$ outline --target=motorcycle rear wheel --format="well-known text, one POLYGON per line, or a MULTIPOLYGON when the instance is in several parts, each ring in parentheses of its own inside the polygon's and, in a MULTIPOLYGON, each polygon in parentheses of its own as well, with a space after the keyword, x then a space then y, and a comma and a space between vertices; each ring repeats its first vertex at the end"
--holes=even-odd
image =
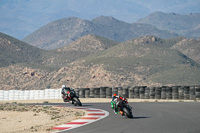
POLYGON ((130 112, 125 106, 123 109, 124 115, 125 115, 129 118, 133 118, 132 112, 130 112))
POLYGON ((82 106, 82 104, 78 98, 76 97, 74 97, 73 100, 75 106, 82 106))

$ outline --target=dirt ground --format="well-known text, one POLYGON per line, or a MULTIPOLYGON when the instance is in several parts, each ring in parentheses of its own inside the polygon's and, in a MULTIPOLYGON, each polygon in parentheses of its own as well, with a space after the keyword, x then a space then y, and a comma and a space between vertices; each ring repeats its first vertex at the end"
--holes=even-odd
POLYGON ((85 115, 85 112, 80 110, 68 108, 55 107, 47 106, 32 106, 23 104, 9 103, 1 103, 0 106, 0 125, 1 133, 37 133, 49 133, 54 131, 51 128, 56 126, 59 125, 70 122, 70 121, 78 119, 85 115))
MULTIPOLYGON (((0 101, 0 125, 1 133, 35 133, 33 132, 47 133, 54 132, 51 128, 80 118, 85 115, 85 112, 79 110, 68 108, 51 107, 35 106, 29 107, 31 106, 26 106, 25 102, 26 103, 63 103, 62 99, 46 99, 44 100, 33 100, 5 101, 0 101), (4 106, 9 106, 7 107, 4 106)), ((188 100, 166 100, 146 99, 128 99, 129 102, 198 102, 200 101, 188 100)), ((112 100, 111 99, 105 98, 80 98, 81 102, 84 103, 108 103, 112 100)))

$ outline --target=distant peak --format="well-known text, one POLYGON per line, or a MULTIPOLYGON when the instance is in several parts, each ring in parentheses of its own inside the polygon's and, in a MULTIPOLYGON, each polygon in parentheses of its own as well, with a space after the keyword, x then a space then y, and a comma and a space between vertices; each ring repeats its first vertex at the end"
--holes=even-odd
POLYGON ((165 13, 160 11, 157 11, 152 13, 148 16, 156 16, 160 15, 158 16, 162 15, 160 16, 167 15, 171 15, 175 16, 176 15, 180 15, 173 12, 169 13, 165 13))
POLYGON ((65 19, 69 20, 83 20, 81 18, 75 17, 70 17, 65 19))
POLYGON ((103 21, 101 22, 110 21, 108 22, 112 21, 116 21, 118 22, 120 21, 114 18, 115 17, 107 16, 100 16, 98 17, 97 17, 93 19, 92 18, 92 22, 96 22, 103 21))
POLYGON ((149 15, 154 15, 157 14, 155 15, 159 14, 157 15, 162 14, 166 14, 166 13, 159 11, 157 11, 152 13, 149 15))
POLYGON ((118 20, 111 16, 106 16, 100 15, 102 16, 99 16, 93 19, 93 20, 98 19, 105 19, 114 20, 118 20))
POLYGON ((65 18, 59 19, 55 21, 53 21, 53 23, 57 22, 55 23, 60 22, 67 22, 65 21, 72 22, 77 22, 86 21, 80 18, 74 17, 68 17, 70 18, 65 18))

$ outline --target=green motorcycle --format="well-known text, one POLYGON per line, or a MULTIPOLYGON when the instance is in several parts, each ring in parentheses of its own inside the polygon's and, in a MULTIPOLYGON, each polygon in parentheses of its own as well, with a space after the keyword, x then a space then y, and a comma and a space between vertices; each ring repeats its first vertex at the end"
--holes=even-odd
POLYGON ((118 115, 119 111, 121 115, 124 116, 128 117, 129 118, 133 118, 132 112, 132 108, 129 104, 128 106, 128 102, 126 98, 124 98, 121 102, 120 106, 117 106, 115 101, 111 101, 111 108, 115 110, 115 114, 116 112, 118 115))

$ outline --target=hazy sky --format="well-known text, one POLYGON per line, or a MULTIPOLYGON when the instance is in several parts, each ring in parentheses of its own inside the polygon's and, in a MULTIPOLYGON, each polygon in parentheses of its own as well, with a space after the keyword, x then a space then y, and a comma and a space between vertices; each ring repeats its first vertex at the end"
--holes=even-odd
POLYGON ((92 19, 98 16, 102 15, 107 16, 111 16, 119 20, 127 22, 132 23, 156 11, 161 11, 167 13, 175 12, 179 14, 200 13, 200 0, 0 0, 0 32, 8 34, 21 39, 35 30, 46 24, 50 22, 61 18, 72 17, 78 17, 84 19, 92 19))

